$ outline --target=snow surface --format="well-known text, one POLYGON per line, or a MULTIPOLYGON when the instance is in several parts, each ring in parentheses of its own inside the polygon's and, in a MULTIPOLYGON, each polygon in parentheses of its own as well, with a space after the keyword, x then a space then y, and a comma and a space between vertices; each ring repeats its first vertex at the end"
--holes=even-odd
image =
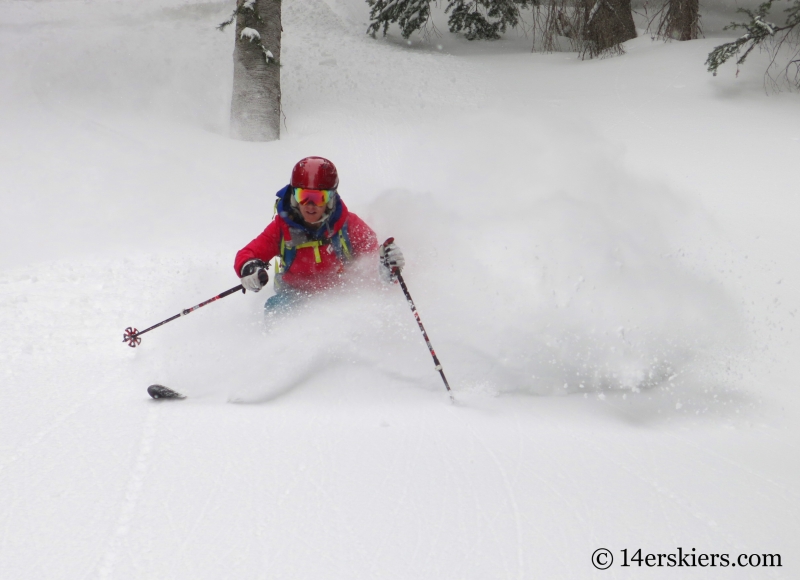
MULTIPOLYGON (((665 44, 640 35, 621 57, 584 62, 571 53, 531 54, 529 37, 513 34, 495 43, 470 43, 448 34, 374 40, 365 35, 368 7, 360 0, 283 2, 282 86, 286 118, 282 141, 255 145, 227 139, 234 31, 214 30, 231 12, 230 2, 119 0, 115 2, 0 0, 0 379, 0 579, 433 578, 799 578, 797 539, 800 535, 800 398, 797 391, 800 228, 796 227, 800 118, 796 93, 766 94, 762 74, 767 56, 755 53, 737 77, 731 65, 712 78, 702 64, 722 36, 707 24, 705 40, 665 44), (271 219, 274 192, 286 183, 293 163, 307 155, 326 155, 340 167, 342 197, 385 238, 394 235, 407 257, 406 280, 459 402, 452 406, 399 289, 358 289, 316 301, 292 320, 262 322, 261 304, 270 292, 232 296, 149 333, 135 351, 120 342, 125 326, 144 328, 235 285, 232 256, 271 219), (620 550, 675 554, 679 548, 705 553, 782 554, 781 568, 622 568, 620 550), (144 389, 157 381, 191 395, 182 402, 152 402, 144 389), (597 548, 609 548, 618 562, 603 573, 589 559, 597 548)), ((712 23, 731 19, 716 2, 712 23)))

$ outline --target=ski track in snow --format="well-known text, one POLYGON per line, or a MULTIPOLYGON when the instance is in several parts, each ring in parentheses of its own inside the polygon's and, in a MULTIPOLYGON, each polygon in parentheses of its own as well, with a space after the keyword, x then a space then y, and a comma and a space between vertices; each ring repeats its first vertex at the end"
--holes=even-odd
MULTIPOLYGON (((577 436, 573 433, 562 429, 564 435, 576 440, 585 448, 592 449, 595 455, 604 457, 607 461, 617 466, 620 470, 630 474, 646 485, 652 488, 657 498, 666 500, 672 505, 673 509, 662 510, 664 514, 673 513, 675 508, 696 519, 703 524, 706 531, 703 540, 709 545, 724 545, 733 553, 747 553, 748 547, 736 536, 727 532, 716 523, 706 511, 704 507, 653 478, 637 467, 638 461, 622 462, 590 438, 577 436)), ((771 570, 766 570, 765 573, 774 578, 781 578, 784 574, 771 570)))
POLYGON ((49 422, 47 427, 39 431, 31 437, 27 437, 24 444, 17 446, 13 453, 6 459, 0 463, 0 478, 2 475, 3 471, 16 462, 25 458, 30 451, 35 448, 43 442, 54 432, 60 429, 68 420, 74 416, 84 407, 90 404, 94 397, 102 390, 103 386, 99 386, 85 393, 86 398, 79 400, 67 411, 58 415, 55 419, 49 422))
POLYGON ((115 569, 120 552, 126 546, 126 539, 135 520, 137 509, 144 485, 148 470, 148 463, 154 446, 156 442, 160 412, 159 403, 155 403, 148 412, 143 423, 138 452, 125 489, 124 495, 115 524, 109 535, 109 539, 104 554, 101 559, 97 573, 97 577, 103 580, 114 577, 115 569))
MULTIPOLYGON (((654 133, 676 150, 691 145, 663 131, 670 123, 686 139, 725 151, 712 130, 694 134, 688 109, 744 111, 747 122, 775 128, 782 101, 714 94, 685 63, 707 43, 660 45, 636 39, 624 57, 553 70, 563 55, 529 55, 527 48, 503 55, 503 40, 476 57, 475 46, 444 35, 445 55, 431 42, 366 39, 363 2, 309 0, 284 6, 286 139, 274 144, 238 144, 223 138, 230 42, 212 29, 228 6, 177 1, 82 7, 76 2, 0 2, 11 19, 0 55, 0 127, 0 149, 14 160, 0 180, 13 193, 14 269, 0 287, 3 361, 14 388, 4 410, 14 428, 0 458, 3 500, 0 542, 0 576, 17 579, 52 577, 119 579, 303 578, 592 579, 591 548, 688 547, 717 552, 783 551, 785 562, 800 512, 797 470, 785 465, 798 452, 797 427, 772 427, 777 417, 741 404, 742 419, 731 418, 709 397, 696 404, 709 413, 691 418, 672 409, 683 391, 668 383, 626 396, 638 402, 655 398, 654 408, 623 409, 618 381, 597 386, 598 399, 521 396, 533 371, 555 392, 561 375, 589 364, 613 378, 628 360, 577 358, 569 338, 607 321, 590 315, 605 304, 614 315, 615 292, 584 298, 609 271, 586 277, 586 255, 636 273, 636 259, 654 260, 686 212, 725 213, 665 186, 659 199, 626 218, 651 218, 669 237, 612 224, 563 251, 508 254, 539 274, 531 283, 494 293, 512 266, 485 261, 476 225, 485 226, 488 241, 518 248, 538 239, 519 235, 520 216, 458 211, 453 199, 484 208, 490 193, 519 205, 519 212, 580 226, 582 216, 613 222, 603 205, 637 200, 603 196, 602 189, 652 186, 629 180, 629 168, 672 178, 677 169, 652 142, 654 133), (196 363, 201 370, 241 369, 246 324, 260 308, 261 297, 243 296, 158 331, 134 354, 92 344, 120 338, 109 330, 123 316, 154 322, 232 279, 228 249, 247 242, 269 218, 273 195, 299 156, 329 154, 344 169, 351 208, 369 208, 377 225, 406 239, 413 286, 459 402, 449 406, 408 311, 402 316, 409 329, 339 328, 350 343, 335 352, 331 381, 318 369, 303 369, 290 384, 247 405, 223 405, 217 392, 178 403, 142 402, 145 378, 196 363), (210 331, 231 343, 219 358, 199 361, 191 356, 210 331), (528 165, 546 191, 522 190, 512 171, 528 165), (399 344, 392 357, 370 344, 370 332, 392 334, 399 344), (614 253, 621 242, 643 252, 624 264, 614 253), (674 89, 678 82, 698 90, 686 103, 674 89), (586 321, 561 315, 584 304, 586 321), (750 416, 763 416, 764 427, 742 427, 750 416), (447 235, 417 241, 434 225, 447 235), (756 442, 778 458, 754 457, 756 442), (556 338, 551 351, 539 344, 541 334, 556 338), (597 183, 598 194, 579 197, 597 183), (20 397, 20 384, 36 389, 20 397)), ((685 171, 713 183, 744 208, 760 181, 731 164, 729 176, 711 175, 699 159, 685 171)), ((600 339, 641 355, 665 327, 642 316, 644 345, 625 334, 600 339)), ((645 269, 641 278, 621 279, 618 312, 628 311, 656 273, 645 269)), ((719 296, 698 283, 688 305, 699 315, 719 296)), ((781 569, 750 571, 749 577, 795 578, 793 561, 781 569)), ((792 387, 775 398, 795 411, 792 387)), ((717 267, 700 263, 700 275, 682 281, 691 285, 717 267)), ((741 382, 753 390, 768 382, 757 375, 741 382)), ((366 304, 362 316, 395 315, 366 304)), ((682 367, 674 373, 692 387, 692 373, 682 367)), ((667 324, 664 342, 684 337, 667 324)), ((762 212, 793 214, 789 203, 762 212)), ((668 288, 654 295, 674 308, 668 288)), ((755 152, 752 166, 774 167, 755 152)), ((746 250, 754 230, 736 238, 746 250)))
MULTIPOLYGON (((502 473, 505 486, 514 506, 514 515, 517 532, 517 549, 520 578, 525 578, 523 556, 527 545, 523 538, 521 529, 522 517, 516 501, 512 487, 501 463, 488 445, 481 441, 482 445, 491 456, 493 462, 502 473)), ((574 500, 565 495, 561 490, 533 467, 532 474, 525 473, 525 475, 532 475, 538 482, 544 486, 559 500, 571 510, 572 515, 585 525, 585 529, 591 530, 591 525, 582 517, 582 508, 574 505, 574 500)), ((519 413, 514 412, 514 416, 518 434, 519 450, 516 466, 518 471, 523 464, 522 459, 523 443, 525 439, 521 429, 519 413)), ((559 560, 564 571, 569 569, 568 563, 561 555, 557 544, 553 542, 546 536, 547 541, 552 552, 559 560)), ((519 479, 515 477, 515 483, 519 479)), ((519 481, 525 480, 520 477, 519 481)))
MULTIPOLYGON (((669 433, 668 436, 695 450, 699 454, 705 455, 716 461, 723 462, 752 477, 766 483, 780 491, 783 501, 794 506, 796 508, 800 508, 800 493, 783 485, 745 465, 740 462, 724 456, 711 449, 703 448, 692 442, 680 437, 674 433, 669 433)), ((795 449, 784 441, 780 440, 781 443, 795 449)), ((778 442, 776 437, 772 435, 773 441, 778 442)))
MULTIPOLYGON (((525 564, 524 560, 525 544, 523 540, 521 517, 520 510, 516 498, 515 493, 510 481, 507 470, 496 454, 492 449, 475 431, 468 426, 471 436, 478 442, 488 455, 500 475, 504 485, 506 495, 512 508, 512 514, 514 519, 516 535, 517 578, 525 578, 525 564)), ((519 431, 519 420, 515 416, 517 427, 517 442, 521 445, 521 434, 519 431)), ((515 577, 511 573, 508 566, 506 564, 506 577, 509 578, 515 577)), ((515 467, 518 471, 520 463, 520 453, 518 453, 515 467)))

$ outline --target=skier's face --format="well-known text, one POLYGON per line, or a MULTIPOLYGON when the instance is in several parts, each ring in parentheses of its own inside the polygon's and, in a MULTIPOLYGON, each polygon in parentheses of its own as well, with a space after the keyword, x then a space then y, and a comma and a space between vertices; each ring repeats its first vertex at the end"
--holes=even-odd
POLYGON ((311 203, 300 205, 299 208, 301 214, 305 222, 309 224, 315 224, 323 218, 325 213, 325 206, 318 206, 311 203))

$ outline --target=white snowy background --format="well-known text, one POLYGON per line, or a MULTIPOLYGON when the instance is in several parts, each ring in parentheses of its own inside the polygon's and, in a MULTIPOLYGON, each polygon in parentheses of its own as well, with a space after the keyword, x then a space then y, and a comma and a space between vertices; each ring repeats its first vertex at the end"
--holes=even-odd
POLYGON ((369 10, 362 0, 283 0, 282 82, 285 125, 280 142, 253 144, 227 139, 234 32, 214 30, 232 11, 232 2, 177 0, 0 0, 0 579, 361 579, 800 578, 800 411, 798 346, 800 108, 797 94, 764 91, 766 55, 755 52, 737 77, 731 64, 713 78, 702 65, 736 6, 718 1, 705 11, 706 38, 686 43, 653 41, 643 30, 620 57, 582 62, 573 53, 531 54, 529 37, 515 31, 499 42, 471 43, 445 32, 405 40, 365 36, 369 10), (457 397, 452 406, 399 288, 365 289, 315 302, 295 318, 264 328, 260 309, 272 290, 227 298, 146 335, 135 351, 120 341, 125 326, 146 327, 237 284, 232 256, 269 223, 275 191, 287 183, 293 163, 309 154, 330 157, 340 169, 342 198, 384 238, 394 236, 407 255, 406 280, 457 397), (710 554, 782 554, 782 568, 621 568, 621 550, 676 554, 679 549, 710 554), (157 381, 189 394, 184 402, 153 402, 144 389, 157 381), (597 548, 609 548, 617 561, 608 571, 595 571, 590 558, 597 548))

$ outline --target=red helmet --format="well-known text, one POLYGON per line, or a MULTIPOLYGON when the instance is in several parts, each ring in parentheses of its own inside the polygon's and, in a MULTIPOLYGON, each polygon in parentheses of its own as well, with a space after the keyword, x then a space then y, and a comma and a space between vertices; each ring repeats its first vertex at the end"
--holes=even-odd
POLYGON ((339 182, 337 169, 331 161, 321 157, 307 157, 298 162, 293 168, 290 185, 296 187, 310 189, 336 189, 339 182))

